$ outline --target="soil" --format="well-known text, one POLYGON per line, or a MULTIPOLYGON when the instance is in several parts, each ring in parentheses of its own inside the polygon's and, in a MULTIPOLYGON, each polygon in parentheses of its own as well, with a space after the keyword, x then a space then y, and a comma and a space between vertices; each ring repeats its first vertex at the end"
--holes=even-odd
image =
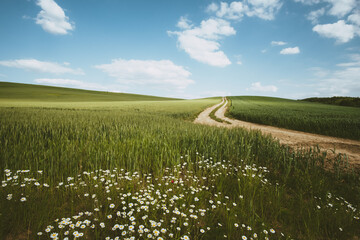
POLYGON ((309 133, 286 129, 270 126, 252 123, 229 118, 224 115, 227 110, 227 99, 223 98, 222 102, 206 109, 195 119, 194 123, 203 124, 220 127, 232 128, 239 127, 245 128, 251 130, 259 130, 265 134, 271 134, 276 139, 278 139, 281 144, 290 146, 294 149, 306 149, 312 147, 319 146, 322 151, 327 151, 327 156, 332 157, 340 153, 345 154, 348 158, 348 163, 353 167, 360 169, 360 141, 332 137, 309 133), (218 122, 210 118, 209 114, 220 105, 222 105, 215 113, 216 117, 229 123, 225 123, 218 122))

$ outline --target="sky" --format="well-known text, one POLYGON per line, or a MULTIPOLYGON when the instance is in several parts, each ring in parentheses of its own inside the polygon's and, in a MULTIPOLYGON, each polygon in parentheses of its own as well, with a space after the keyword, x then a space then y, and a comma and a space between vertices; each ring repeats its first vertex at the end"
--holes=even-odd
POLYGON ((192 0, 0 0, 0 81, 67 87, 94 90, 131 93, 191 99, 215 96, 246 95, 269 96, 297 99, 309 97, 349 96, 360 97, 360 0, 253 0, 231 1, 192 0))

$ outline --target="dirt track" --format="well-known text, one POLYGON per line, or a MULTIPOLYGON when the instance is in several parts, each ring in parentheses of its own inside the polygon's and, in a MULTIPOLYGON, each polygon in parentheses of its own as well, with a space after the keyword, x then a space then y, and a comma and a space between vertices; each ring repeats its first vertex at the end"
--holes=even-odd
POLYGON ((231 128, 238 127, 255 130, 260 130, 266 134, 270 134, 275 138, 279 140, 281 144, 288 145, 294 148, 305 148, 318 145, 322 151, 327 151, 330 157, 332 155, 335 148, 335 154, 341 153, 347 155, 349 163, 353 166, 360 169, 360 142, 358 141, 338 138, 314 134, 291 130, 269 126, 252 123, 228 118, 224 116, 227 109, 227 99, 224 98, 221 103, 206 109, 195 119, 194 123, 204 124, 214 126, 231 128), (217 106, 222 105, 214 115, 218 118, 224 120, 230 123, 221 123, 211 119, 209 115, 217 106))

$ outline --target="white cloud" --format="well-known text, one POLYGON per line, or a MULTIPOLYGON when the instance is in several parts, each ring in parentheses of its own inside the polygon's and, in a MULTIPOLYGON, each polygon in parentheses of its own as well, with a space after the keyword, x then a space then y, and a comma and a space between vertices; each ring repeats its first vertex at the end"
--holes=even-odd
POLYGON ((216 12, 219 8, 217 4, 216 3, 212 3, 207 7, 206 11, 209 12, 216 12))
POLYGON ((321 0, 295 0, 295 2, 300 2, 307 5, 312 5, 317 4, 321 2, 321 0))
POLYGON ((242 61, 238 60, 236 63, 236 64, 241 65, 243 64, 242 61))
POLYGON ((336 39, 338 43, 345 43, 349 41, 355 37, 356 32, 356 28, 352 25, 350 24, 346 24, 344 20, 339 20, 338 22, 331 24, 325 24, 321 25, 319 24, 314 27, 313 30, 322 36, 329 38, 334 38, 336 39))
POLYGON ((322 4, 323 7, 317 10, 312 11, 307 15, 307 19, 311 21, 314 25, 317 24, 313 29, 313 31, 317 32, 321 35, 330 38, 335 38, 337 41, 337 43, 344 43, 349 41, 355 37, 356 35, 360 35, 360 4, 359 0, 294 0, 294 1, 309 5, 322 4), (322 24, 318 24, 318 19, 325 14, 334 16, 338 18, 338 22, 334 23, 322 24), (348 14, 352 14, 347 17, 347 23, 343 18, 347 16, 348 14))
POLYGON ((20 59, 16 60, 0 61, 0 66, 13 67, 28 70, 36 71, 46 73, 60 74, 64 74, 68 73, 71 74, 84 75, 84 72, 80 69, 74 69, 67 67, 61 65, 57 63, 40 61, 35 59, 20 59))
POLYGON ((354 24, 360 27, 360 12, 356 12, 358 13, 355 13, 351 15, 348 17, 348 21, 349 21, 354 24))
POLYGON ((318 19, 325 14, 325 8, 320 8, 320 9, 312 11, 307 15, 307 19, 310 20, 313 24, 317 24, 318 23, 318 19))
POLYGON ((268 20, 273 20, 275 16, 275 14, 279 11, 282 6, 282 2, 279 0, 248 0, 249 3, 251 7, 249 12, 246 14, 249 16, 256 16, 263 19, 268 20))
POLYGON ((36 23, 42 26, 43 29, 47 32, 57 35, 65 35, 69 33, 69 31, 74 30, 74 25, 69 22, 69 19, 65 14, 64 10, 53 0, 38 0, 37 5, 41 7, 42 10, 39 12, 36 18, 36 23))
POLYGON ((280 53, 281 54, 285 55, 298 54, 300 53, 300 51, 299 47, 295 47, 291 48, 286 48, 281 50, 280 53))
POLYGON ((273 46, 282 46, 288 44, 286 42, 280 41, 272 41, 271 44, 273 46))
POLYGON ((173 36, 177 36, 178 47, 183 50, 192 58, 198 61, 212 66, 223 67, 230 65, 231 62, 224 52, 220 50, 221 45, 220 40, 224 37, 237 34, 235 30, 230 24, 229 20, 241 20, 243 16, 256 17, 267 20, 272 20, 283 4, 281 0, 245 0, 247 1, 220 2, 220 4, 214 3, 209 4, 206 11, 217 16, 202 21, 199 27, 194 27, 188 19, 182 16, 176 25, 182 30, 180 31, 168 31, 168 35, 173 36))
POLYGON ((203 38, 208 39, 212 39, 217 40, 221 38, 223 36, 230 36, 235 34, 236 32, 233 27, 231 27, 229 22, 225 20, 221 19, 214 19, 213 18, 206 20, 202 21, 200 27, 196 27, 188 30, 186 30, 186 33, 203 38))
POLYGON ((356 6, 357 2, 356 1, 358 0, 325 0, 328 2, 332 4, 332 8, 329 10, 329 14, 334 15, 332 16, 342 17, 346 15, 352 11, 356 6))
POLYGON ((321 3, 323 7, 317 10, 311 12, 307 15, 307 19, 311 21, 315 25, 312 30, 324 37, 337 39, 336 40, 337 43, 344 43, 348 42, 357 36, 360 36, 360 4, 359 0, 293 0, 304 4, 313 5, 321 3), (318 24, 318 19, 325 14, 330 15, 337 17, 339 20, 334 23, 322 24, 318 24), (349 15, 347 18, 347 23, 343 18, 349 15))
POLYGON ((41 78, 39 79, 35 79, 34 82, 39 84, 46 85, 54 86, 67 87, 71 87, 83 89, 92 90, 105 91, 118 92, 120 91, 112 86, 107 86, 109 87, 100 84, 94 83, 90 83, 78 80, 69 79, 49 78, 41 78))
POLYGON ((242 2, 238 2, 234 1, 229 4, 225 2, 221 2, 220 5, 220 7, 216 7, 216 8, 212 5, 209 6, 208 9, 216 9, 216 16, 221 18, 225 18, 233 20, 237 20, 242 18, 245 13, 249 11, 248 6, 242 2))
POLYGON ((177 89, 177 90, 186 88, 189 85, 195 82, 189 78, 191 74, 190 72, 186 70, 181 66, 175 65, 172 61, 168 60, 162 60, 158 61, 152 60, 133 60, 115 59, 109 64, 103 64, 95 66, 95 68, 99 69, 106 73, 111 77, 116 78, 118 82, 127 85, 151 85, 159 87, 168 87, 177 89))
POLYGON ((262 86, 260 82, 256 82, 251 84, 251 87, 246 89, 248 91, 265 92, 277 92, 278 88, 275 86, 274 85, 262 86))
POLYGON ((246 1, 234 1, 230 3, 222 2, 221 1, 220 6, 214 3, 210 4, 207 9, 207 10, 211 12, 215 12, 217 17, 224 18, 232 20, 237 20, 241 19, 245 15, 251 17, 255 16, 261 18, 265 20, 273 20, 276 14, 279 10, 281 8, 282 4, 280 0, 250 0, 246 1))
POLYGON ((231 27, 229 22, 225 20, 216 18, 216 19, 211 18, 207 20, 202 21, 199 27, 195 27, 179 32, 174 32, 168 31, 168 35, 174 35, 178 37, 178 47, 186 52, 192 58, 200 62, 208 64, 212 66, 223 67, 232 64, 223 51, 220 51, 220 45, 219 41, 222 37, 227 36, 235 35, 236 33, 233 27, 231 27))
POLYGON ((295 2, 300 2, 306 5, 314 5, 318 4, 323 3, 327 4, 327 8, 329 9, 327 13, 328 14, 338 17, 343 17, 352 11, 357 5, 357 0, 295 0, 295 2))
POLYGON ((177 26, 182 29, 188 29, 192 27, 194 25, 192 25, 190 20, 186 17, 184 17, 182 16, 179 21, 178 20, 177 26))

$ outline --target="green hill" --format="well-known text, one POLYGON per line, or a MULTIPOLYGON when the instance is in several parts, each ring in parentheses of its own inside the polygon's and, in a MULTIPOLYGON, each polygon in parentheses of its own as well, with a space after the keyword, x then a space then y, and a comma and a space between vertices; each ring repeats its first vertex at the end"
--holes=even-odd
POLYGON ((143 95, 122 93, 118 93, 95 91, 77 89, 37 85, 14 83, 4 82, 0 82, 0 100, 23 101, 31 100, 32 101, 62 102, 88 102, 123 101, 153 101, 174 100, 178 99, 143 95))

